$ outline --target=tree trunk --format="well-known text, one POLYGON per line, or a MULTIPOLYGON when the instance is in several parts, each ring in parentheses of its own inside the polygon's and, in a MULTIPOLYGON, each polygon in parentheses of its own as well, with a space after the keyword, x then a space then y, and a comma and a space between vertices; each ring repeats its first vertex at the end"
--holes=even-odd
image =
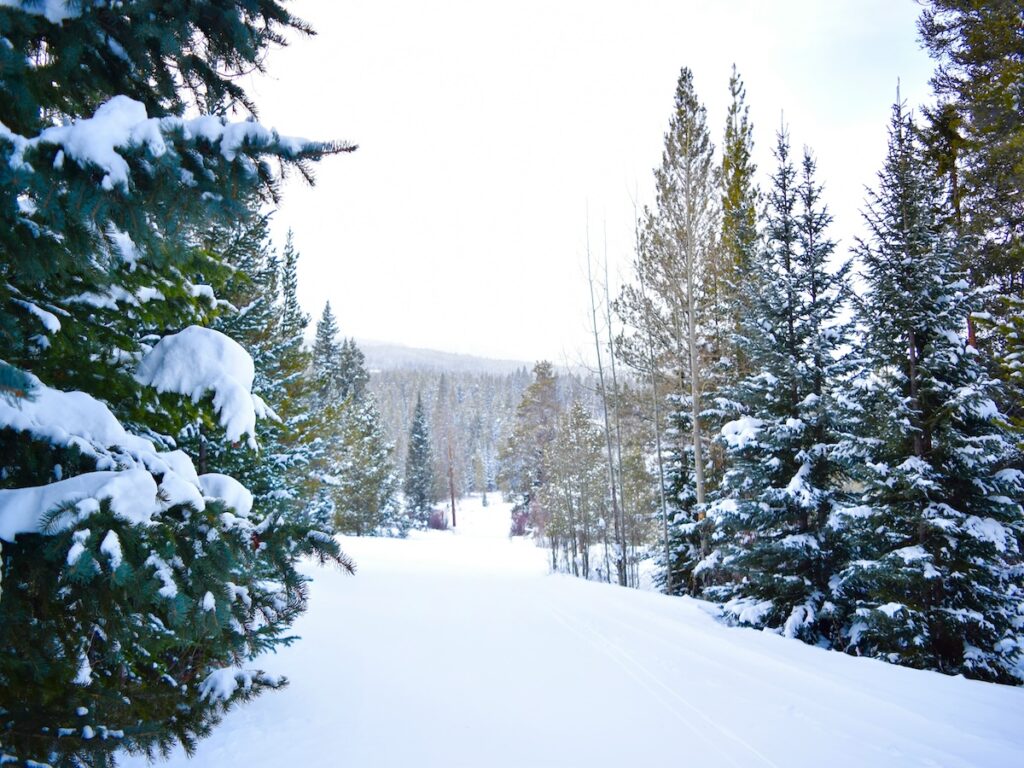
POLYGON ((588 221, 587 254, 587 267, 591 304, 592 324, 597 362, 602 404, 610 490, 616 544, 619 549, 615 557, 618 581, 621 586, 626 586, 625 549, 619 546, 622 528, 616 483, 616 475, 614 463, 610 423, 601 351, 601 346, 598 332, 596 302, 594 290, 589 242, 589 223, 588 221))

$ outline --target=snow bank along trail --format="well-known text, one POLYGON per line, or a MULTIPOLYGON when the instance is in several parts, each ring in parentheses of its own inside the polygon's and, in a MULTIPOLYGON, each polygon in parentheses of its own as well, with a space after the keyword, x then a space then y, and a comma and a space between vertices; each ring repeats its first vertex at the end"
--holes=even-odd
POLYGON ((548 574, 545 552, 526 541, 507 539, 509 506, 473 499, 460 504, 458 531, 414 534, 409 540, 345 539, 345 547, 360 565, 355 578, 328 570, 315 570, 310 612, 295 627, 303 640, 262 663, 266 671, 288 675, 292 685, 233 711, 190 761, 178 752, 171 759, 174 766, 482 767, 495 766, 631 766, 636 765, 821 767, 1024 766, 1024 690, 916 671, 818 649, 776 636, 718 626, 702 603, 548 574))

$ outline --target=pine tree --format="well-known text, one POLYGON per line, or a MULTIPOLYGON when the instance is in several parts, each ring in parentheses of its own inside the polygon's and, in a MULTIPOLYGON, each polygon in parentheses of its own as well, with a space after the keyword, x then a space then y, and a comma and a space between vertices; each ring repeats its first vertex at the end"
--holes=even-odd
POLYGON ((946 167, 956 183, 951 197, 967 233, 977 245, 962 257, 977 285, 996 284, 1002 292, 1024 298, 1024 101, 1019 84, 1024 81, 1024 59, 1020 54, 1024 23, 1018 2, 967 3, 962 0, 927 0, 918 25, 924 46, 940 65, 931 81, 941 101, 932 121, 945 148, 946 167))
POLYGON ((258 366, 234 341, 209 327, 225 309, 216 298, 233 274, 222 253, 210 248, 209 232, 256 219, 255 207, 276 199, 275 160, 302 172, 305 163, 352 147, 284 139, 253 121, 231 123, 223 116, 251 106, 236 77, 262 65, 268 47, 305 26, 276 2, 215 3, 202 0, 187 5, 71 3, 52 21, 55 4, 9 3, 0 7, 0 253, 0 355, 5 361, 4 389, 18 400, 0 403, 3 504, 31 498, 32 524, 3 532, 4 591, 0 595, 0 741, 3 758, 59 765, 111 765, 114 749, 158 750, 180 743, 190 750, 229 706, 282 683, 248 666, 256 655, 289 641, 287 628, 306 603, 305 579, 294 566, 304 554, 343 560, 330 536, 265 513, 232 476, 195 472, 203 457, 178 450, 198 424, 216 450, 257 443, 257 414, 268 415, 249 391, 258 366), (196 351, 192 367, 170 366, 169 359, 196 351), (202 116, 183 118, 187 104, 202 116))
POLYGON ((385 535, 404 536, 409 528, 408 518, 404 515, 397 497, 397 479, 391 460, 392 448, 384 434, 373 396, 368 394, 364 399, 350 402, 341 420, 340 440, 344 448, 344 459, 338 475, 338 486, 332 490, 335 498, 335 524, 338 531, 360 535, 385 535))
POLYGON ((561 409, 558 392, 557 377, 550 362, 540 361, 533 368, 534 380, 525 391, 517 407, 512 431, 502 450, 500 481, 514 503, 513 514, 513 531, 520 535, 526 532, 528 523, 542 534, 547 515, 536 497, 546 481, 543 459, 544 452, 557 433, 557 424, 561 409))
POLYGON ((343 342, 338 354, 339 380, 339 394, 342 399, 351 398, 356 401, 363 400, 369 379, 369 374, 365 367, 365 356, 353 339, 348 339, 343 342))
POLYGON ((791 160, 788 137, 780 132, 774 153, 778 164, 767 198, 764 249, 745 285, 737 344, 750 371, 730 387, 729 398, 741 410, 720 431, 726 450, 727 472, 712 508, 717 548, 706 566, 722 570, 726 582, 709 588, 705 593, 726 602, 725 611, 733 621, 780 632, 813 643, 828 642, 831 635, 830 581, 835 567, 834 538, 829 524, 833 511, 844 503, 844 473, 833 453, 844 432, 834 389, 844 384, 849 369, 842 350, 849 340, 840 319, 849 297, 848 265, 832 271, 830 263, 835 244, 826 235, 831 217, 820 201, 821 189, 814 178, 815 162, 806 149, 799 172, 791 160))
POLYGON ((1020 472, 1006 468, 1016 457, 993 399, 997 389, 975 351, 963 337, 969 307, 976 297, 958 269, 957 245, 942 214, 943 192, 924 161, 915 125, 899 103, 893 108, 888 153, 875 191, 870 194, 865 220, 871 237, 858 248, 868 288, 859 317, 865 329, 863 366, 853 400, 861 426, 845 449, 861 488, 861 504, 842 517, 849 558, 834 583, 835 598, 844 615, 843 640, 848 651, 883 658, 905 665, 998 681, 1018 681, 1022 646, 1018 611, 1022 595, 1019 568, 1022 524, 1020 472))
POLYGON ((316 325, 314 344, 312 348, 312 377, 320 397, 327 401, 341 403, 345 398, 342 392, 343 388, 341 352, 342 348, 338 342, 338 326, 328 300, 316 325))
MULTIPOLYGON (((757 254, 757 210, 760 194, 754 179, 758 167, 752 162, 753 144, 753 127, 750 121, 744 85, 734 65, 729 85, 731 101, 727 117, 723 148, 721 183, 722 187, 722 220, 721 249, 724 259, 723 291, 725 295, 722 305, 726 311, 729 339, 737 332, 746 309, 744 303, 748 293, 745 288, 753 277, 753 269, 757 254)), ((730 344, 732 373, 739 376, 746 372, 741 350, 730 344)))
POLYGON ((707 466, 705 423, 709 402, 708 361, 703 353, 708 339, 708 308, 701 303, 710 294, 718 305, 714 288, 708 290, 703 281, 718 249, 718 236, 721 230, 719 183, 713 156, 714 150, 706 123, 706 111, 696 96, 691 70, 683 68, 676 87, 674 112, 667 132, 661 166, 655 170, 657 201, 638 259, 647 293, 654 300, 651 315, 660 314, 661 324, 671 337, 677 369, 672 372, 680 387, 670 396, 665 467, 667 499, 675 514, 670 537, 672 583, 677 590, 692 588, 691 575, 698 559, 707 554, 708 524, 704 522, 707 466))
POLYGON ((422 398, 418 396, 412 419, 408 443, 404 484, 405 505, 409 518, 418 526, 425 527, 434 501, 433 488, 433 466, 431 440, 422 398))

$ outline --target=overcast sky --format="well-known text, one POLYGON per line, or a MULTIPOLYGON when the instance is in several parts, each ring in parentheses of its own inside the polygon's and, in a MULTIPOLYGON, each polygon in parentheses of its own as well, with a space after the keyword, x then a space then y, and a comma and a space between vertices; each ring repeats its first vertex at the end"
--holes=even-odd
POLYGON ((583 257, 589 208, 591 250, 602 255, 605 229, 613 281, 626 274, 633 238, 633 199, 652 200, 652 169, 658 164, 679 69, 691 67, 716 145, 720 146, 733 62, 746 82, 760 171, 769 172, 775 132, 784 118, 795 148, 807 144, 814 150, 842 249, 858 229, 864 186, 871 183, 884 154, 886 125, 899 78, 903 97, 912 107, 927 102, 931 63, 918 46, 914 22, 920 9, 912 0, 877 0, 601 2, 388 2, 384 0, 298 0, 289 6, 320 33, 270 55, 267 74, 250 85, 263 121, 288 134, 353 141, 360 150, 321 163, 313 190, 296 180, 288 183, 275 230, 293 229, 300 253, 300 299, 315 318, 329 298, 345 335, 460 352, 527 360, 574 360, 588 346, 588 308, 583 257))

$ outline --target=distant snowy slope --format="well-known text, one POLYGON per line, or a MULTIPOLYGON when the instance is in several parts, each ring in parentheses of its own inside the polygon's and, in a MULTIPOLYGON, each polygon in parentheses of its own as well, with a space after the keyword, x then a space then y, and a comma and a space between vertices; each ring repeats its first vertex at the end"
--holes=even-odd
POLYGON ((450 372, 502 374, 511 373, 524 368, 528 370, 533 366, 533 361, 518 361, 487 358, 449 352, 411 347, 362 339, 356 339, 357 343, 365 355, 368 367, 372 370, 412 369, 446 371, 450 372))
POLYGON ((808 768, 1012 767, 1024 765, 1024 690, 917 671, 818 649, 773 635, 721 626, 708 615, 708 604, 547 574, 547 553, 522 540, 507 540, 509 505, 472 501, 461 504, 458 531, 418 534, 407 540, 345 539, 345 547, 359 562, 356 577, 316 570, 310 612, 296 627, 303 640, 263 662, 269 672, 287 674, 292 685, 232 712, 189 762, 179 751, 171 760, 173 766, 342 766, 346 768, 427 767, 587 768, 655 765, 808 768))

